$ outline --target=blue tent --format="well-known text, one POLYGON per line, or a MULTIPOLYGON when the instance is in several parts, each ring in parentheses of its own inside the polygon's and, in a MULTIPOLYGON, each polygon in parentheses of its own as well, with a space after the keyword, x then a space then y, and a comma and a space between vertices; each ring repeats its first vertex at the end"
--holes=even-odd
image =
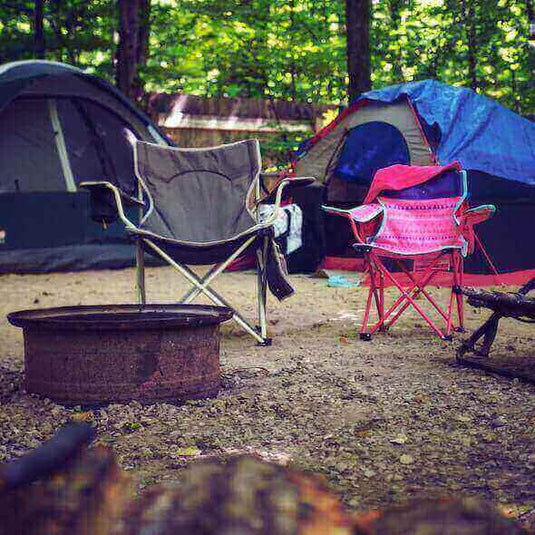
POLYGON ((492 100, 466 88, 451 86, 432 80, 425 80, 392 86, 366 93, 356 102, 366 100, 387 103, 392 103, 405 98, 409 99, 417 113, 427 138, 434 145, 438 163, 445 164, 458 160, 465 169, 474 170, 535 186, 535 123, 523 118, 492 100))
MULTIPOLYGON (((296 175, 313 176, 326 186, 326 202, 343 206, 360 204, 376 171, 395 163, 418 165, 447 164, 457 160, 469 173, 469 189, 474 204, 494 203, 499 210, 495 218, 481 226, 480 235, 501 273, 524 273, 524 277, 535 276, 535 244, 530 230, 535 207, 535 124, 490 99, 465 88, 451 86, 431 80, 397 85, 365 93, 340 113, 336 119, 299 147, 294 164, 296 175)), ((339 228, 329 227, 339 223, 330 221, 326 224, 331 257, 347 254, 347 237, 339 228)), ((489 273, 489 267, 484 258, 475 255, 468 260, 467 271, 475 273, 489 273)), ((522 279, 515 277, 507 280, 518 282, 522 279)))

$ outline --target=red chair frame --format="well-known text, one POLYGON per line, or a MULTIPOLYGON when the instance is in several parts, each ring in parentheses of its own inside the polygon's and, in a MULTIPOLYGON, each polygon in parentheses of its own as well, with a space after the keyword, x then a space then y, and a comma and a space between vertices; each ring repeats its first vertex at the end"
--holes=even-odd
MULTIPOLYGON (((375 332, 388 330, 400 317, 407 308, 413 307, 434 333, 444 340, 451 340, 453 330, 464 331, 464 314, 462 289, 464 269, 463 254, 459 248, 447 248, 434 252, 409 255, 396 253, 373 247, 365 238, 370 235, 370 226, 381 211, 367 213, 359 220, 353 210, 346 210, 324 206, 324 210, 330 214, 344 217, 348 219, 355 239, 354 248, 363 254, 366 266, 367 280, 369 289, 363 321, 360 332, 360 339, 370 340, 375 332), (438 273, 451 273, 449 284, 451 291, 447 307, 441 307, 425 287, 435 282, 438 273), (401 293, 387 309, 384 296, 386 286, 394 286, 401 293), (425 302, 438 314, 438 322, 421 306, 425 302), (385 259, 394 263, 401 271, 393 272, 385 266, 385 259), (373 325, 369 326, 373 308, 375 308, 377 319, 373 325), (411 270, 407 266, 407 260, 413 264, 411 270), (404 277, 406 284, 401 283, 404 277), (443 326, 438 325, 442 320, 443 326)), ((476 244, 480 246, 492 269, 497 274, 496 270, 473 229, 474 225, 487 219, 494 214, 495 206, 487 205, 469 209, 467 203, 463 201, 457 213, 459 235, 464 237, 468 246, 467 253, 473 252, 476 244)), ((440 284, 444 284, 443 277, 440 284)))

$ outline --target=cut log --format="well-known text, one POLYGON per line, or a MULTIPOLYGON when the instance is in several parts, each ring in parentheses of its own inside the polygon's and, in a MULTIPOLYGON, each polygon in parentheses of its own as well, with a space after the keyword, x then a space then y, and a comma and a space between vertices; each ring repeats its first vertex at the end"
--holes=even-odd
POLYGON ((535 363, 534 357, 520 361, 523 369, 515 369, 515 367, 490 362, 489 357, 490 350, 497 334, 500 318, 507 317, 530 323, 535 323, 535 299, 526 295, 535 288, 535 278, 526 283, 517 293, 509 293, 467 288, 461 291, 468 296, 468 303, 475 307, 487 308, 493 311, 490 317, 479 327, 475 330, 471 336, 460 345, 456 352, 457 362, 466 366, 478 368, 488 372, 533 382, 535 381, 535 375, 532 371, 535 363), (466 357, 466 353, 473 353, 475 357, 466 357))
POLYGON ((230 457, 227 461, 198 462, 186 469, 180 481, 174 487, 159 487, 151 490, 134 503, 125 516, 126 525, 120 535, 138 535, 144 533, 156 533, 160 535, 321 535, 325 534, 348 535, 352 533, 351 523, 338 500, 318 479, 288 468, 265 462, 252 456, 230 457))
POLYGON ((384 511, 377 511, 370 514, 357 516, 354 535, 494 535, 525 535, 529 533, 514 521, 506 517, 492 505, 483 501, 470 498, 456 500, 452 499, 421 501, 414 501, 402 507, 393 507, 384 511))

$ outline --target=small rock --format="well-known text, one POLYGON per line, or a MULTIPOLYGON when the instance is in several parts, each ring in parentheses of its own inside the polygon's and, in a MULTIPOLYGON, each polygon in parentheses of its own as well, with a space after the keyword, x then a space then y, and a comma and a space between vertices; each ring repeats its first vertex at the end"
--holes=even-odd
POLYGON ((376 473, 374 470, 370 469, 364 469, 363 474, 366 478, 370 478, 376 475, 376 473))
POLYGON ((390 440, 391 443, 401 445, 405 444, 407 442, 408 438, 405 434, 399 434, 394 438, 390 440))

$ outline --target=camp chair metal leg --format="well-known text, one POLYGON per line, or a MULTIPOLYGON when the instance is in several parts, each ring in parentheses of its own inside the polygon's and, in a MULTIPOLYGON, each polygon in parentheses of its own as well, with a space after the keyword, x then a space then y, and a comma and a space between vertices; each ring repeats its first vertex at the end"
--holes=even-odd
POLYGON ((375 271, 370 259, 368 255, 364 254, 368 267, 369 275, 369 281, 370 287, 368 293, 364 316, 363 321, 360 332, 360 339, 366 341, 371 341, 371 335, 368 331, 368 324, 371 306, 372 306, 373 293, 373 289, 375 276, 375 271))
POLYGON ((258 304, 258 315, 260 332, 262 337, 265 341, 265 345, 270 345, 272 340, 267 337, 267 315, 266 311, 267 297, 267 285, 266 264, 268 241, 269 238, 265 237, 263 240, 262 247, 257 250, 257 282, 258 304))
POLYGON ((145 271, 144 252, 141 244, 141 240, 137 240, 136 247, 136 284, 138 299, 138 303, 143 306, 146 304, 145 276, 145 271))
POLYGON ((215 265, 206 273, 202 279, 198 277, 191 270, 190 272, 195 275, 196 280, 200 282, 202 286, 197 286, 189 290, 179 301, 181 303, 187 304, 192 302, 199 295, 203 292, 203 288, 208 288, 210 283, 234 261, 246 249, 250 246, 255 239, 255 237, 251 237, 245 242, 230 256, 223 262, 215 265))
MULTIPOLYGON (((402 263, 398 263, 402 270, 407 276, 413 285, 408 291, 408 293, 412 292, 412 298, 415 299, 422 293, 428 301, 443 318, 447 324, 449 315, 445 313, 435 301, 425 288, 435 276, 434 267, 440 257, 437 257, 430 265, 424 273, 419 279, 416 279, 402 263)), ((388 323, 387 327, 390 327, 396 320, 406 309, 410 304, 407 300, 402 307, 388 323)))
MULTIPOLYGON (((219 306, 225 306, 233 310, 233 319, 247 332, 260 343, 266 342, 247 321, 224 299, 212 289, 204 285, 201 280, 191 269, 176 262, 163 250, 149 240, 144 238, 143 241, 156 252, 165 260, 177 271, 183 275, 189 282, 199 289, 199 293, 203 293, 213 302, 219 306)), ((222 263, 219 267, 223 265, 222 263)))
MULTIPOLYGON (((406 291, 392 274, 385 268, 380 259, 376 257, 375 260, 379 268, 391 281, 395 285, 402 295, 403 298, 408 300, 415 309, 429 326, 440 338, 444 339, 445 337, 441 330, 437 327, 415 300, 410 293, 406 291)), ((385 314, 384 318, 370 330, 370 334, 373 334, 384 322, 394 310, 392 306, 385 314)))
MULTIPOLYGON (((177 301, 181 304, 188 304, 195 300, 203 291, 196 286, 193 286, 177 301)), ((213 273, 217 270, 220 265, 216 264, 199 280, 203 286, 207 286, 206 282, 208 278, 213 273)))
MULTIPOLYGON (((407 300, 406 300, 402 294, 391 308, 397 310, 387 323, 385 328, 386 330, 390 328, 410 305, 411 303, 407 300)), ((407 291, 413 299, 416 299, 422 291, 420 287, 417 282, 411 279, 414 285, 407 291)), ((421 282, 422 286, 423 285, 429 284, 433 277, 435 273, 430 273, 426 279, 421 282)), ((444 316, 443 311, 439 310, 444 316)))
MULTIPOLYGON (((379 277, 379 311, 378 309, 380 319, 383 319, 384 313, 384 290, 385 286, 384 282, 384 276, 382 272, 380 272, 379 277)), ((384 324, 381 330, 387 330, 388 327, 384 324)))
POLYGON ((459 304, 455 291, 458 284, 457 269, 457 260, 455 252, 452 252, 451 255, 450 264, 452 272, 451 285, 451 290, 449 303, 448 310, 448 315, 446 325, 446 337, 451 339, 451 333, 453 329, 453 320, 454 308, 455 302, 457 307, 457 312, 459 312, 458 308, 459 304))
POLYGON ((464 270, 463 259, 457 251, 454 255, 454 288, 455 294, 457 305, 458 327, 458 331, 463 332, 464 330, 464 302, 463 295, 461 291, 463 284, 463 278, 464 270))
POLYGON ((453 307, 455 299, 455 295, 452 287, 452 291, 450 295, 450 299, 448 309, 448 315, 446 325, 446 330, 445 334, 446 338, 452 339, 451 338, 451 333, 453 325, 453 307))
POLYGON ((371 340, 371 335, 368 331, 368 324, 373 295, 373 290, 370 288, 367 299, 365 311, 360 333, 360 339, 367 341, 371 340))
MULTIPOLYGON (((369 335, 373 334, 377 330, 382 330, 384 325, 385 330, 389 328, 402 311, 404 308, 396 313, 395 318, 386 324, 386 320, 390 317, 390 315, 407 299, 401 294, 391 307, 385 312, 383 310, 377 322, 371 329, 369 335)), ((372 255, 370 255, 370 262, 371 270, 375 273, 379 273, 382 278, 381 283, 384 288, 384 274, 381 267, 378 265, 372 266, 371 262, 372 255)), ((416 286, 416 284, 407 291, 410 293, 413 291, 416 286)), ((406 303, 405 309, 409 305, 406 303)), ((374 281, 373 286, 376 286, 374 281)), ((371 284, 370 288, 372 288, 371 284)))
POLYGON ((380 320, 382 317, 381 311, 380 296, 378 280, 380 278, 376 272, 373 279, 373 284, 371 280, 370 282, 372 283, 371 287, 373 288, 373 296, 375 303, 376 308, 378 317, 380 320))

